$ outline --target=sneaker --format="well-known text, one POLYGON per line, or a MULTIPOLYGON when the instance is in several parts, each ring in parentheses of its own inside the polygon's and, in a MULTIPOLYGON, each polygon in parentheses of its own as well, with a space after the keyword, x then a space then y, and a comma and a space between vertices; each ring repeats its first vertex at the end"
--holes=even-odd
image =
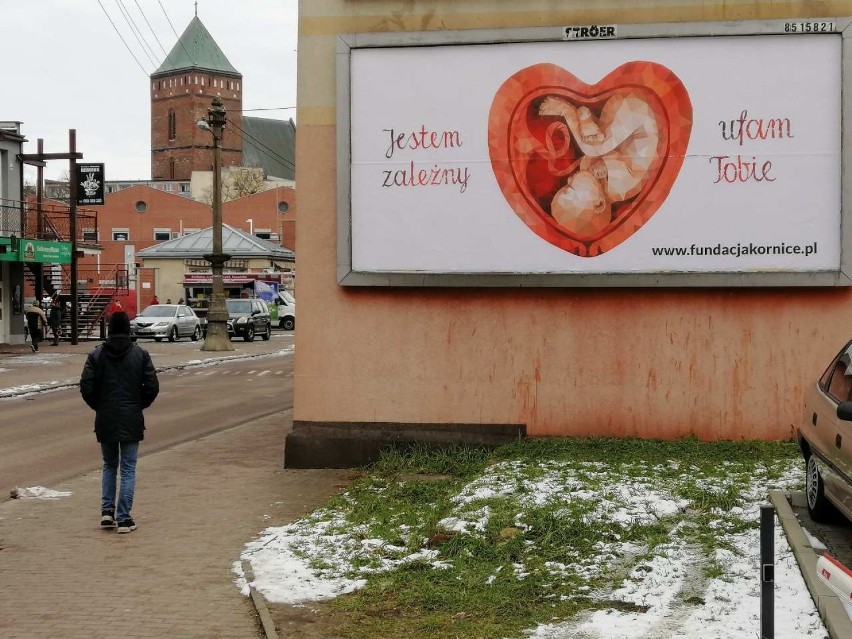
POLYGON ((110 528, 115 526, 116 524, 113 511, 104 510, 102 513, 100 525, 105 528, 110 528))
POLYGON ((30 344, 30 345, 32 352, 36 352, 37 350, 37 348, 32 344, 30 344))
POLYGON ((131 532, 137 529, 135 522, 131 518, 117 523, 117 533, 122 534, 131 532))

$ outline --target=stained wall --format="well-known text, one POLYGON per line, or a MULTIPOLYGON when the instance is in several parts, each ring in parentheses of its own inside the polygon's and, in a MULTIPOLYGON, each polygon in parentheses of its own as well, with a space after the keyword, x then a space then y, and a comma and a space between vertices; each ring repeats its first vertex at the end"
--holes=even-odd
POLYGON ((837 16, 852 14, 852 2, 634 2, 627 0, 597 3, 533 0, 523 3, 493 0, 396 1, 303 0, 300 5, 297 163, 300 171, 298 234, 300 323, 296 334, 295 419, 307 422, 332 422, 525 424, 531 436, 601 435, 673 438, 693 434, 703 439, 791 437, 800 418, 800 399, 805 386, 815 381, 836 351, 852 336, 852 292, 848 289, 787 288, 479 289, 348 288, 336 284, 337 186, 335 57, 337 33, 499 28, 564 25, 837 16))

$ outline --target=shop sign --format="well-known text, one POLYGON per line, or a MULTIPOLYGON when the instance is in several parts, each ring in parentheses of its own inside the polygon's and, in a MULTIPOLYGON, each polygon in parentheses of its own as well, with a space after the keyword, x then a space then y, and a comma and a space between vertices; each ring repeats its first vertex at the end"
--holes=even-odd
POLYGON ((75 170, 75 178, 77 187, 76 192, 76 203, 79 205, 104 205, 104 163, 98 164, 77 164, 75 170))
POLYGON ((16 261, 38 263, 52 263, 71 264, 71 243, 65 242, 53 242, 25 239, 21 239, 18 243, 18 249, 17 253, 11 253, 16 261))

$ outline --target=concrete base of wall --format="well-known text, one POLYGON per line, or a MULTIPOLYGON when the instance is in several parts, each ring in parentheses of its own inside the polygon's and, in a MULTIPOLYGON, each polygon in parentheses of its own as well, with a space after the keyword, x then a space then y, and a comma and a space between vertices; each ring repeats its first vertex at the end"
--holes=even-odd
POLYGON ((432 446, 464 445, 473 446, 496 446, 513 442, 526 437, 526 426, 522 424, 432 424, 410 423, 342 422, 309 422, 296 420, 293 424, 292 432, 287 435, 285 442, 284 467, 289 468, 352 468, 378 460, 381 450, 389 446, 403 446, 413 444, 432 446))

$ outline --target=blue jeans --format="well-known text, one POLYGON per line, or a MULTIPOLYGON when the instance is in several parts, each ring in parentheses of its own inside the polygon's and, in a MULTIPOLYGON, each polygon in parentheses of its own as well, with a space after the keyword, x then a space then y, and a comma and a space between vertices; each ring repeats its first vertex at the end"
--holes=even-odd
POLYGON ((137 458, 139 442, 101 443, 103 460, 102 483, 102 511, 110 511, 115 512, 116 521, 121 522, 131 518, 131 512, 135 488, 137 458), (116 504, 117 483, 119 471, 121 480, 116 504))

